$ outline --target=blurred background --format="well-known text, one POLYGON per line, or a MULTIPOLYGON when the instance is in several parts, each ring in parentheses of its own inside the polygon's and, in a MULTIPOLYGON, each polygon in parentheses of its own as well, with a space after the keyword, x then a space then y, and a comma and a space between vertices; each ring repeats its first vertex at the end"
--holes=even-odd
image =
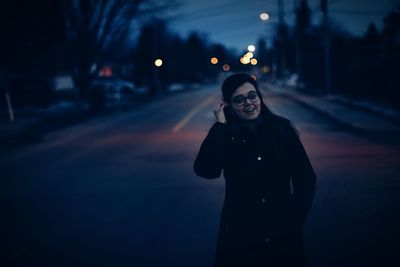
POLYGON ((267 103, 273 111, 292 120, 300 130, 302 139, 318 175, 316 199, 305 230, 306 248, 310 266, 400 266, 400 260, 395 256, 399 237, 400 214, 396 207, 400 200, 400 137, 400 2, 396 0, 247 0, 182 0, 164 1, 142 0, 80 0, 38 1, 18 0, 2 3, 0 21, 0 195, 2 206, 0 241, 2 266, 212 266, 220 211, 224 195, 223 179, 207 181, 194 176, 192 166, 197 150, 213 121, 212 109, 220 98, 220 84, 227 75, 237 72, 249 72, 259 83, 267 103))
POLYGON ((250 1, 244 4, 239 1, 175 1, 42 1, 36 4, 29 1, 17 1, 6 3, 2 9, 1 36, 1 106, 3 114, 7 109, 6 94, 14 109, 61 107, 79 103, 78 108, 102 109, 111 99, 104 100, 104 95, 124 101, 128 93, 154 95, 168 92, 182 85, 215 81, 224 72, 250 71, 261 79, 289 84, 314 94, 341 94, 359 99, 370 99, 396 107, 400 106, 397 71, 399 62, 398 4, 396 0, 373 1, 299 1, 250 1), (245 58, 249 45, 253 45, 251 57, 245 58))

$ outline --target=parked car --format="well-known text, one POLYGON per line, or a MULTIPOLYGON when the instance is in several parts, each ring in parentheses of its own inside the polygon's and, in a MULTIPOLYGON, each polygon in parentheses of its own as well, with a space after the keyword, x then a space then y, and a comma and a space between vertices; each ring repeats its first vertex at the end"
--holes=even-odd
POLYGON ((134 93, 135 88, 134 84, 128 81, 116 78, 110 78, 106 77, 108 78, 99 78, 95 79, 92 83, 92 87, 96 87, 101 88, 105 91, 106 94, 109 94, 114 96, 114 98, 120 98, 121 94, 129 94, 134 93))
POLYGON ((93 81, 91 85, 92 94, 98 101, 103 102, 105 106, 124 106, 128 104, 130 100, 134 97, 135 92, 135 88, 134 84, 128 81, 116 78, 110 77, 105 78, 101 77, 103 78, 98 78, 93 81))

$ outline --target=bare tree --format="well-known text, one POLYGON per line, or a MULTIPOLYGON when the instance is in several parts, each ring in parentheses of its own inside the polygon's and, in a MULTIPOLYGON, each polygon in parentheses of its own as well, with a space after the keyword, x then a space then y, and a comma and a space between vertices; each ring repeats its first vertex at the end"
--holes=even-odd
POLYGON ((165 9, 171 5, 171 1, 133 0, 64 0, 65 19, 66 23, 68 39, 70 43, 70 55, 73 59, 75 80, 79 90, 80 99, 89 97, 89 92, 90 82, 101 67, 103 66, 105 58, 121 47, 121 45, 130 34, 134 22, 140 15, 147 14, 165 9))

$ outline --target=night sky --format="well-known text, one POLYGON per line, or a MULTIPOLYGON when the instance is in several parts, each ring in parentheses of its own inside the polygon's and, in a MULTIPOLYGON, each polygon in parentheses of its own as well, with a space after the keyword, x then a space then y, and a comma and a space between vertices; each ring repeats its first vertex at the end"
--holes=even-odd
MULTIPOLYGON (((191 0, 178 0, 181 4, 180 8, 176 9, 174 14, 175 19, 171 21, 171 29, 185 36, 192 30, 196 30, 205 33, 211 41, 223 44, 228 47, 240 50, 245 49, 249 43, 255 43, 259 37, 263 37, 270 41, 274 31, 274 27, 278 21, 278 0, 191 0), (272 18, 267 22, 262 22, 259 17, 260 12, 268 12, 272 18)), ((383 17, 387 15, 396 5, 400 1, 396 0, 328 0, 331 19, 338 26, 355 35, 360 35, 364 34, 370 22, 374 22, 380 30, 383 25, 383 17)), ((287 24, 292 25, 294 21, 294 16, 293 12, 295 4, 298 0, 284 0, 285 16, 285 20, 287 24)), ((319 23, 321 17, 320 4, 320 0, 309 0, 308 3, 311 9, 312 19, 315 24, 319 23)))

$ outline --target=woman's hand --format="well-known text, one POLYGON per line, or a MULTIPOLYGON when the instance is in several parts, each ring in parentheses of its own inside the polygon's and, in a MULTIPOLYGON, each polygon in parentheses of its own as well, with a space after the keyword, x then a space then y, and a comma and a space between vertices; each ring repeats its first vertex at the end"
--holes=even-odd
POLYGON ((227 123, 224 111, 224 108, 230 106, 224 101, 222 101, 217 104, 213 112, 216 118, 217 122, 220 122, 225 124, 227 123))

